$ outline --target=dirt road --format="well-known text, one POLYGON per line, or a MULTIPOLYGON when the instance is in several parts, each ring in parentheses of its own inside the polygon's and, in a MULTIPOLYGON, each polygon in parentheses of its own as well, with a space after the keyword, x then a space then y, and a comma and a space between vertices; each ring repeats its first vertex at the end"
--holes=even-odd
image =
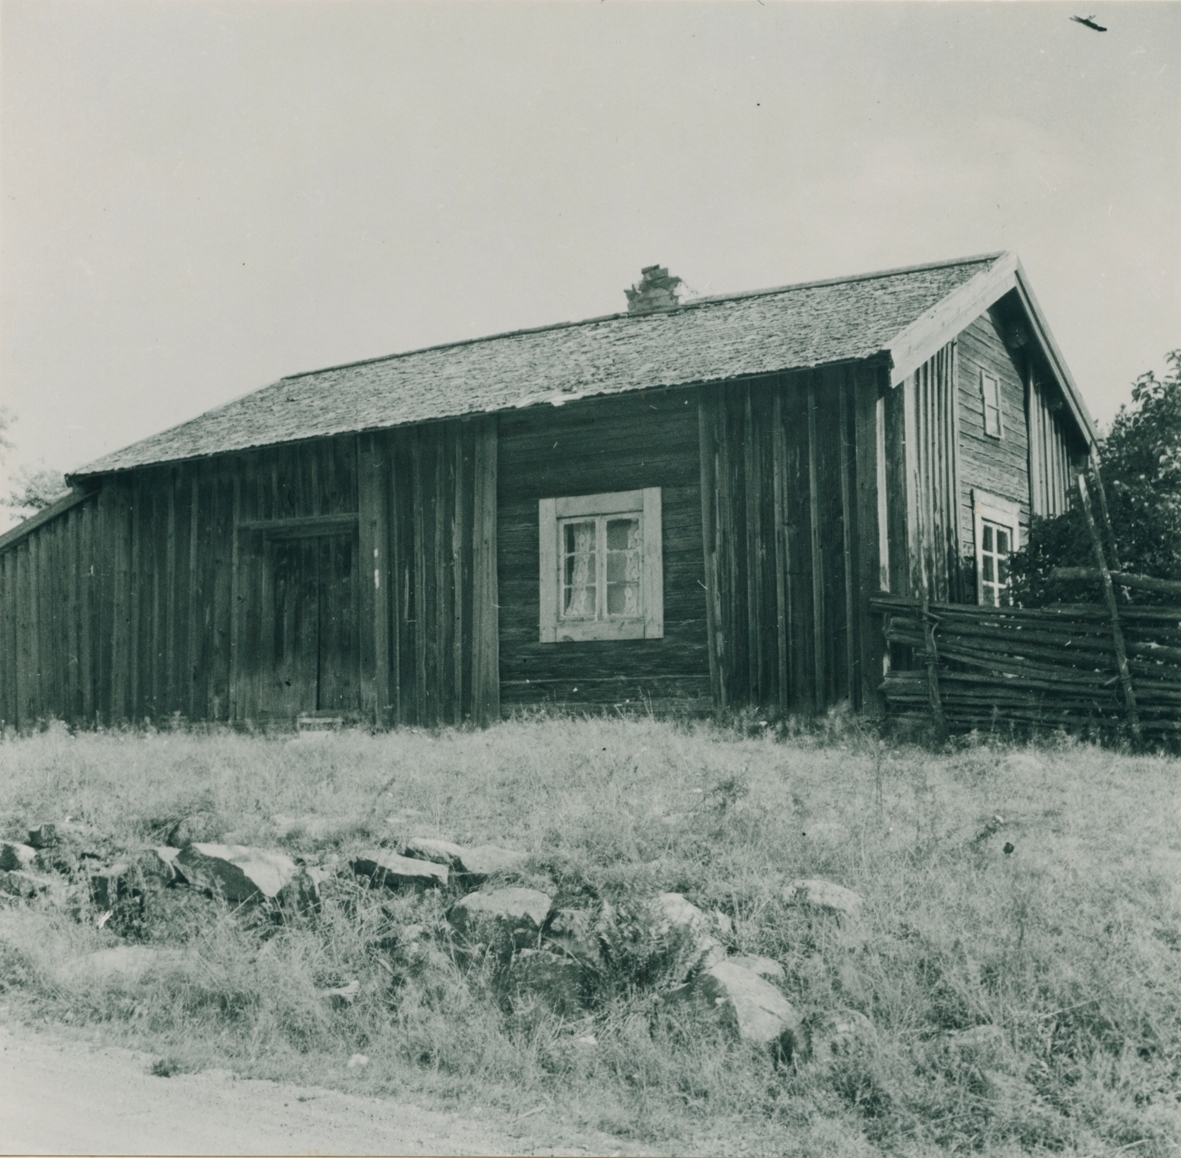
POLYGON ((268 1081, 238 1079, 225 1070, 160 1078, 147 1072, 153 1058, 127 1049, 99 1046, 7 1021, 0 1025, 0 1152, 7 1154, 351 1154, 460 1155, 483 1154, 640 1154, 644 1152, 603 1134, 573 1131, 547 1122, 541 1113, 514 1121, 477 1108, 455 1113, 426 1109, 411 1103, 268 1081))

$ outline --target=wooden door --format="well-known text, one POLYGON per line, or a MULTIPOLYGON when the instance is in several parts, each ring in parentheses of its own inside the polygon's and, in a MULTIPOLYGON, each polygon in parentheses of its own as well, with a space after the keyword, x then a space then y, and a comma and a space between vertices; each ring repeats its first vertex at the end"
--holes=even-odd
POLYGON ((268 544, 269 593, 271 597, 270 679, 264 679, 264 715, 291 718, 308 713, 354 714, 360 708, 355 573, 355 541, 352 534, 273 539, 268 544))

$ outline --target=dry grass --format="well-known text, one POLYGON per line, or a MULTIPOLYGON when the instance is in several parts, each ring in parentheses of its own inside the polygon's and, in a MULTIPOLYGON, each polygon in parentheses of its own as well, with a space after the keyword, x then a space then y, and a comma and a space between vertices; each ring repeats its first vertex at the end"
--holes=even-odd
POLYGON ((635 720, 514 721, 484 732, 341 733, 314 740, 211 733, 69 734, 62 728, 0 744, 0 817, 10 834, 42 819, 81 819, 126 847, 157 839, 173 819, 202 808, 222 816, 227 839, 287 849, 327 864, 377 837, 439 836, 462 843, 497 842, 532 854, 526 879, 574 905, 607 896, 623 911, 657 890, 675 890, 734 919, 733 949, 773 956, 786 968, 786 993, 807 1019, 833 1008, 861 1011, 877 1031, 834 1064, 777 1067, 694 1013, 664 1006, 660 976, 642 986, 620 966, 593 1015, 565 1022, 534 1001, 505 1001, 487 972, 448 961, 425 969, 399 956, 398 930, 411 921, 442 932, 445 897, 390 899, 340 878, 320 922, 279 926, 174 890, 155 919, 121 931, 185 951, 131 987, 70 974, 87 951, 119 942, 117 932, 48 905, 12 906, 0 913, 0 985, 42 1017, 102 1024, 181 1067, 231 1064, 246 1074, 307 1080, 373 1092, 407 1090, 524 1112, 552 1103, 551 1113, 675 1152, 888 1153, 1175 1153, 1181 1082, 1181 843, 1177 759, 1124 756, 1072 743, 1022 749, 976 744, 946 755, 884 745, 850 728, 821 740, 635 720), (828 876, 865 896, 864 918, 854 927, 785 906, 781 887, 796 876, 828 876), (336 1010, 318 992, 357 977, 363 989, 351 1008, 336 1010), (964 1046, 952 1035, 975 1026, 997 1026, 994 1038, 964 1046), (283 837, 283 817, 322 818, 283 837), (359 1050, 371 1064, 349 1071, 345 1061, 359 1050))

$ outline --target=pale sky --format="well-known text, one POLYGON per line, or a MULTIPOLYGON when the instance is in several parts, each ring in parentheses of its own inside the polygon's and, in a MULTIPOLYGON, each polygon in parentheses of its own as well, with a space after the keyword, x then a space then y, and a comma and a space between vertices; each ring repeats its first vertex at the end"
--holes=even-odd
POLYGON ((1108 423, 1135 377, 1181 343, 1181 4, 1079 3, 489 3, 462 5, 278 0, 0 1, 0 27, 0 400, 17 415, 9 463, 70 469, 290 373, 458 339, 621 310, 642 265, 663 263, 701 294, 746 290, 1005 249, 1016 250, 1094 417, 1108 423), (1100 34, 1068 20, 1094 11, 1109 30, 1100 34))

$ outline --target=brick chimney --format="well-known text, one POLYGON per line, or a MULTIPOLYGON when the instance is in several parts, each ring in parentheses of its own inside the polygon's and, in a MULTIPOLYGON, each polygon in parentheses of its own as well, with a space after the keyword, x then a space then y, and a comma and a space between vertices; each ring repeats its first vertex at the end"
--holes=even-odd
POLYGON ((628 301, 628 314, 641 315, 674 308, 678 305, 677 288, 683 279, 669 275, 668 268, 657 265, 642 268, 640 282, 624 291, 628 301))

